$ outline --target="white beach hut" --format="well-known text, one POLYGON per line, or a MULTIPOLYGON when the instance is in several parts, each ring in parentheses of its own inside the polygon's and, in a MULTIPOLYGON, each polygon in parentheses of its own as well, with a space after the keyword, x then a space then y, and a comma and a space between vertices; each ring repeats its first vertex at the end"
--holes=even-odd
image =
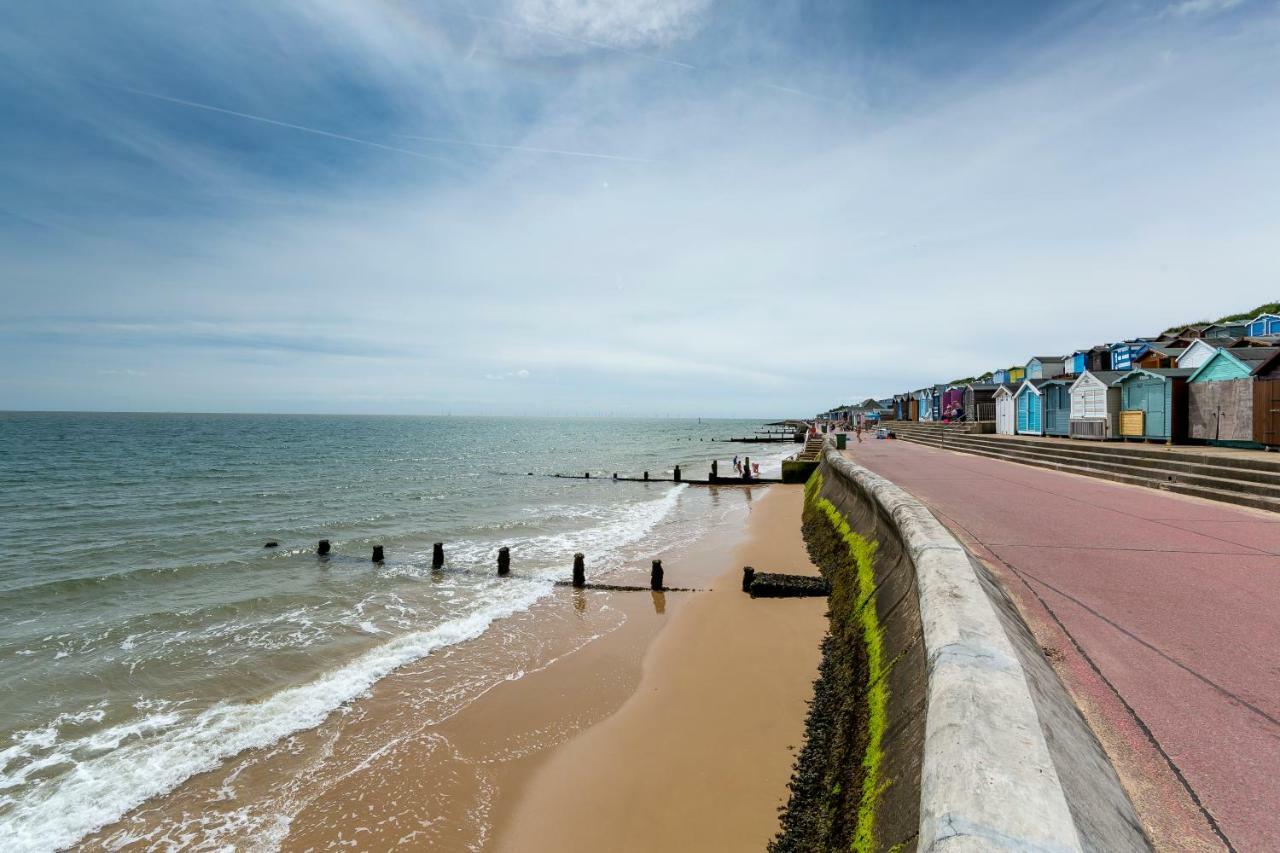
POLYGON ((1198 368, 1210 359, 1217 352, 1217 347, 1212 343, 1203 339, 1195 339, 1176 359, 1176 367, 1181 368, 1198 368))
POLYGON ((1016 417, 1013 389, 1006 385, 1001 385, 994 393, 996 431, 999 435, 1015 435, 1016 417))
POLYGON ((1092 371, 1086 370, 1071 385, 1070 396, 1069 437, 1074 438, 1104 440, 1118 438, 1118 421, 1121 393, 1115 381, 1126 375, 1126 371, 1092 371))

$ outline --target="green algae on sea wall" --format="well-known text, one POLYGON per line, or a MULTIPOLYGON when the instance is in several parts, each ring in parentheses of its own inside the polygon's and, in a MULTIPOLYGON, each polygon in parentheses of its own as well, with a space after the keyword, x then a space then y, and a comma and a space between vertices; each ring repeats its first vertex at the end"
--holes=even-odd
POLYGON ((811 557, 831 585, 828 634, 824 641, 819 677, 806 725, 806 739, 790 781, 791 796, 781 818, 781 830, 768 849, 777 853, 819 850, 877 851, 876 818, 880 799, 889 782, 884 777, 882 744, 886 727, 889 696, 883 636, 874 599, 877 587, 874 567, 877 544, 853 531, 836 506, 822 496, 823 476, 816 470, 806 483, 802 529, 811 557))

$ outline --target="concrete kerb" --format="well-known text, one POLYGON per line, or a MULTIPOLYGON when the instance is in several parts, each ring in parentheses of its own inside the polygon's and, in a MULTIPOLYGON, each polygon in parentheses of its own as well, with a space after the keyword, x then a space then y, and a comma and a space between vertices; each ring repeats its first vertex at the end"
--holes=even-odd
POLYGON ((823 453, 828 467, 878 504, 890 519, 915 569, 926 658, 927 700, 921 778, 918 850, 989 850, 994 848, 1046 851, 1080 851, 1084 849, 1045 737, 1024 669, 963 546, 921 503, 897 486, 842 457, 829 442, 823 453))

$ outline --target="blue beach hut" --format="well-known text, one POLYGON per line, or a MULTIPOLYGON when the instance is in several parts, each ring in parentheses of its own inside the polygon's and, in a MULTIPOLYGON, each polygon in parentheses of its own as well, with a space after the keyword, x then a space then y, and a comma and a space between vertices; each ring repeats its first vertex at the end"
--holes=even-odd
POLYGON ((1050 379, 1064 372, 1064 358, 1053 356, 1037 356, 1030 358, 1025 367, 1025 378, 1030 379, 1050 379))
POLYGON ((1280 335, 1280 315, 1272 313, 1263 313, 1249 322, 1247 328, 1247 337, 1260 337, 1280 335))
POLYGON ((1073 379, 1046 379, 1041 389, 1044 416, 1043 431, 1046 435, 1067 437, 1070 433, 1071 390, 1073 379))
POLYGON ((1014 395, 1014 401, 1016 417, 1016 433, 1028 435, 1044 435, 1043 399, 1041 387, 1046 380, 1034 379, 1024 379, 1014 395))

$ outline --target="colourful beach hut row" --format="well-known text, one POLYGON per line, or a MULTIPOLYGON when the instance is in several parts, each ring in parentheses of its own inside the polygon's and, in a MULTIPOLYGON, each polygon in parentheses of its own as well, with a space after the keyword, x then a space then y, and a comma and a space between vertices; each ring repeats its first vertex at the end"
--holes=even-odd
POLYGON ((998 369, 971 383, 931 385, 880 401, 887 416, 902 420, 935 422, 959 419, 987 424, 998 433, 1065 437, 1100 440, 1128 439, 1280 445, 1280 426, 1271 426, 1270 410, 1257 400, 1268 399, 1272 388, 1244 384, 1269 381, 1271 353, 1280 347, 1280 315, 1264 314, 1248 322, 1191 325, 1156 337, 1142 337, 1077 350, 1067 356, 1032 356, 1024 365, 998 369), (1237 385, 1219 387, 1210 383, 1232 381, 1237 385), (1233 374, 1229 381, 1218 378, 1220 372, 1233 374), (1216 367, 1198 374, 1211 360, 1216 367))

